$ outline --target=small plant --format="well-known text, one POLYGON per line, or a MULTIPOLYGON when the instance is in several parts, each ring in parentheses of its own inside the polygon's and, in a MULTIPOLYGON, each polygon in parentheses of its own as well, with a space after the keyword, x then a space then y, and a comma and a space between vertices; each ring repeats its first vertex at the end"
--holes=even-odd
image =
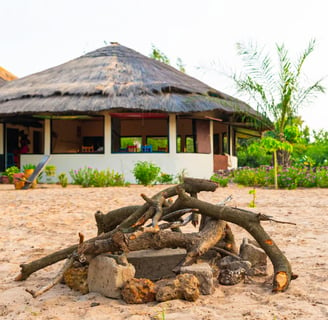
POLYGON ((138 161, 135 165, 133 171, 133 173, 135 177, 138 184, 141 184, 145 186, 153 184, 157 179, 160 172, 160 167, 150 162, 144 161, 138 161))
POLYGON ((48 183, 54 183, 55 181, 54 182, 54 178, 56 175, 56 166, 54 165, 48 165, 45 167, 46 181, 48 183))
POLYGON ((86 168, 81 168, 77 170, 70 170, 69 173, 73 181, 73 184, 81 185, 83 187, 100 187, 119 186, 123 186, 127 185, 122 174, 117 173, 113 171, 108 170, 104 170, 100 171, 96 169, 89 167, 84 167, 86 168))
POLYGON ((172 184, 174 181, 174 176, 170 174, 165 173, 161 173, 157 179, 157 182, 160 184, 172 184))
POLYGON ((178 182, 180 183, 180 184, 184 182, 184 179, 187 174, 187 173, 186 169, 182 169, 177 175, 178 182))
POLYGON ((62 173, 58 175, 58 179, 60 184, 63 188, 67 187, 68 183, 68 178, 66 174, 67 173, 62 173))
POLYGON ((10 166, 12 167, 8 167, 3 174, 3 175, 8 176, 9 182, 12 183, 13 183, 13 174, 21 172, 20 171, 20 169, 16 166, 10 166))
POLYGON ((34 170, 36 167, 36 165, 32 164, 26 164, 24 165, 23 166, 23 171, 27 170, 32 169, 34 170))
POLYGON ((248 206, 252 208, 255 208, 256 206, 256 189, 254 188, 251 190, 249 190, 249 194, 251 194, 253 196, 251 201, 248 206))
POLYGON ((56 175, 56 166, 54 165, 47 165, 45 168, 45 172, 47 176, 47 177, 51 177, 56 175))
POLYGON ((216 173, 211 176, 210 180, 219 184, 221 188, 222 187, 227 187, 230 179, 228 179, 230 178, 222 175, 223 174, 216 173))

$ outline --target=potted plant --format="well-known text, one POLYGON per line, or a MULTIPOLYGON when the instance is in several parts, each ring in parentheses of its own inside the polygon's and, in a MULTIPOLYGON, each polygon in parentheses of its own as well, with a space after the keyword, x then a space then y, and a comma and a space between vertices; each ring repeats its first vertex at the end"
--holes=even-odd
POLYGON ((3 176, 7 176, 9 180, 9 183, 13 183, 13 174, 15 173, 19 173, 20 171, 20 169, 16 166, 10 166, 12 167, 8 167, 3 174, 3 176))
POLYGON ((17 189, 21 189, 25 186, 25 182, 26 180, 23 172, 17 172, 19 173, 15 173, 11 176, 13 177, 13 182, 16 190, 17 189))
POLYGON ((47 183, 54 183, 54 178, 56 175, 56 166, 54 165, 48 165, 45 167, 45 171, 47 183))
POLYGON ((4 171, 3 174, 2 172, 0 177, 1 179, 1 183, 6 184, 10 183, 9 180, 8 176, 4 171))
MULTIPOLYGON (((23 164, 24 177, 27 181, 28 179, 33 173, 36 167, 34 164, 25 164, 24 166, 23 164)), ((36 181, 35 179, 32 183, 32 188, 36 186, 36 181)))

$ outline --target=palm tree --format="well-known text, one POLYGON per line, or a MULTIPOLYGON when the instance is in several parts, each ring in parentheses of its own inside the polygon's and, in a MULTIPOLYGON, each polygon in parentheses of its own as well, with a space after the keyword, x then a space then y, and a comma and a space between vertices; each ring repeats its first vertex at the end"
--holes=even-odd
MULTIPOLYGON (((276 46, 278 58, 278 70, 276 70, 272 58, 261 49, 259 50, 256 45, 250 43, 248 46, 241 43, 237 43, 237 53, 242 59, 244 67, 243 72, 239 74, 235 73, 231 76, 235 84, 238 91, 249 96, 251 102, 254 102, 259 112, 273 120, 275 127, 274 132, 274 137, 282 142, 286 140, 284 131, 288 125, 293 125, 293 120, 298 114, 299 109, 305 104, 313 101, 319 93, 324 93, 325 89, 321 79, 309 85, 303 85, 303 76, 302 71, 306 58, 313 52, 315 45, 315 40, 310 40, 308 46, 300 55, 294 64, 289 57, 289 53, 284 44, 276 46)), ((285 165, 289 158, 288 152, 281 152, 280 155, 279 163, 285 165)))

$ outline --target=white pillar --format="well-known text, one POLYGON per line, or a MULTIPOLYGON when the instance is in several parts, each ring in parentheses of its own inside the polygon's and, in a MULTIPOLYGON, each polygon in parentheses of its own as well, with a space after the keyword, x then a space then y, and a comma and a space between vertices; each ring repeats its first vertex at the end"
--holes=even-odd
POLYGON ((4 135, 5 137, 4 130, 4 126, 1 122, 0 124, 0 154, 4 154, 4 135))
POLYGON ((50 119, 45 119, 44 122, 44 154, 49 155, 51 152, 51 128, 50 119))
POLYGON ((170 114, 169 117, 169 153, 176 153, 177 151, 176 136, 177 131, 176 124, 176 115, 174 114, 170 114))
POLYGON ((229 126, 229 153, 232 157, 233 153, 233 130, 232 126, 229 126))
POLYGON ((111 118, 109 114, 105 112, 104 117, 104 148, 105 156, 109 156, 111 153, 111 118))

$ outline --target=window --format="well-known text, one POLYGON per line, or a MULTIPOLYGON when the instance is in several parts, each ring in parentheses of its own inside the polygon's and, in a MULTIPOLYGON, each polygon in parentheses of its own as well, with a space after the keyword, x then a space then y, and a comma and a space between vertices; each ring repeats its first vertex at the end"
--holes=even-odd
POLYGON ((85 147, 91 147, 92 151, 90 152, 104 153, 104 120, 103 116, 64 116, 51 119, 51 151, 53 154, 66 153, 82 153, 85 147))
POLYGON ((167 136, 159 137, 149 136, 147 137, 146 138, 146 144, 153 147, 152 148, 153 152, 167 152, 169 151, 168 146, 168 138, 167 136))
POLYGON ((122 152, 139 152, 140 150, 142 141, 142 137, 120 137, 120 146, 119 151, 122 152))
MULTIPOLYGON (((168 121, 168 115, 159 113, 111 113, 112 141, 112 153, 123 152, 129 152, 125 149, 129 146, 137 145, 137 151, 132 152, 140 152, 143 150, 143 146, 152 145, 152 151, 156 152, 160 148, 168 147, 168 134, 169 130, 168 121)), ((130 148, 132 150, 136 149, 130 148)))

